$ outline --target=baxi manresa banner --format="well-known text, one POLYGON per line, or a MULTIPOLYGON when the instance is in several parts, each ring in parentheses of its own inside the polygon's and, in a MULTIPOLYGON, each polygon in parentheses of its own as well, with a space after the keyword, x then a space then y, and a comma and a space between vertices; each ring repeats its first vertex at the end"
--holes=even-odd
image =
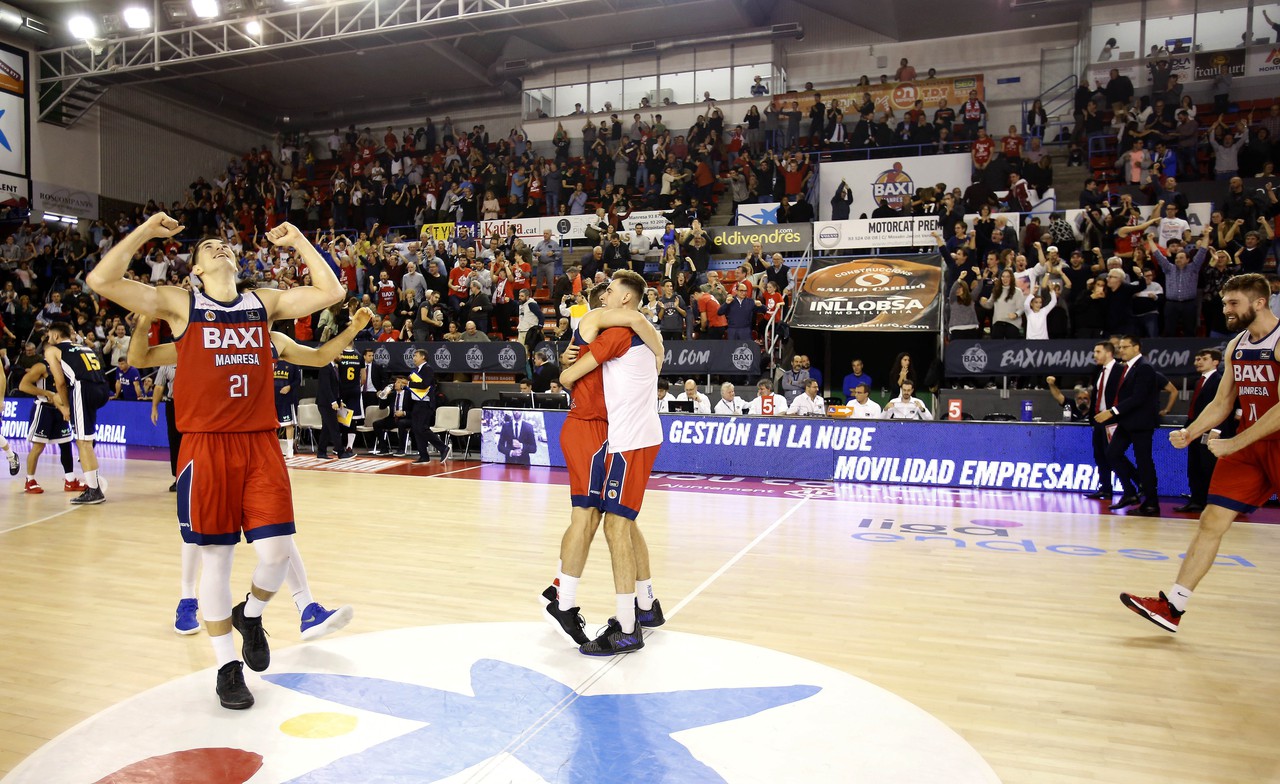
POLYGON ((940 329, 941 257, 935 254, 852 260, 823 265, 818 259, 801 284, 798 303, 790 323, 792 327, 840 331, 927 331, 940 329))

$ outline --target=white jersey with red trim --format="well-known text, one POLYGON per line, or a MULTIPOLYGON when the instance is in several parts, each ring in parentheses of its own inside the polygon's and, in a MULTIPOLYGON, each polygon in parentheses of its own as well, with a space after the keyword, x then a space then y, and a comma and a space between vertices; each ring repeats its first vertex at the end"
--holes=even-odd
POLYGON ((639 337, 632 337, 632 347, 623 355, 607 362, 602 367, 605 399, 608 416, 609 453, 623 452, 658 445, 664 441, 661 422, 653 402, 658 378, 654 355, 639 337))

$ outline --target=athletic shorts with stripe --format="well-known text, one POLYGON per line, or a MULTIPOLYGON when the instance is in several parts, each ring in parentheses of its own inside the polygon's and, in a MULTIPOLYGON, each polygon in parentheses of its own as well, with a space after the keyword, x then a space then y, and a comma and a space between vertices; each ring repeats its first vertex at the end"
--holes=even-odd
POLYGON ((295 402, 287 396, 276 395, 275 405, 277 414, 278 425, 282 427, 295 425, 297 420, 297 414, 295 402))
POLYGON ((1253 512, 1280 490, 1280 440, 1263 440, 1254 443, 1234 453, 1218 459, 1213 471, 1207 498, 1207 502, 1242 513, 1253 512))
POLYGON ((291 488, 286 466, 274 430, 240 433, 184 433, 179 453, 178 494, 178 518, 181 534, 185 542, 201 545, 234 545, 240 541, 241 532, 248 541, 295 533, 291 488))
POLYGON ((96 420, 98 411, 107 403, 110 397, 110 391, 105 385, 90 383, 74 383, 70 391, 70 409, 71 417, 70 424, 74 438, 79 441, 93 441, 96 437, 96 420))
POLYGON ((632 520, 638 517, 644 498, 644 492, 661 445, 654 445, 649 447, 609 454, 606 465, 605 490, 602 511, 632 520))
POLYGON ((33 407, 31 427, 29 433, 29 440, 34 443, 53 444, 60 444, 67 443, 74 439, 69 425, 54 405, 39 399, 33 407))
POLYGON ((560 443, 568 471, 572 506, 581 508, 602 509, 607 450, 608 422, 601 420, 591 420, 568 417, 561 430, 560 443))

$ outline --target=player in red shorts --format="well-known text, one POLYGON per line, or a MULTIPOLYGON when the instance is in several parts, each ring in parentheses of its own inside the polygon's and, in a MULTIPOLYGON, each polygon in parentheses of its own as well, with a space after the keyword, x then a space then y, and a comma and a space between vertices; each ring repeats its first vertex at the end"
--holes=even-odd
MULTIPOLYGON (((571 408, 561 432, 561 445, 570 475, 571 521, 562 538, 560 564, 555 583, 543 592, 544 616, 560 634, 577 647, 590 641, 583 630, 585 623, 576 602, 577 587, 585 567, 590 545, 601 519, 608 454, 608 413, 605 402, 602 371, 598 368, 579 379, 573 391, 571 408)), ((591 310, 583 319, 574 333, 571 347, 563 357, 565 365, 592 355, 598 364, 620 356, 630 350, 633 338, 638 334, 648 338, 648 348, 660 359, 663 353, 661 336, 638 311, 622 309, 599 310, 606 285, 593 287, 586 299, 591 310), (588 350, 578 356, 583 345, 588 350)), ((652 588, 648 567, 648 551, 638 529, 634 529, 637 537, 636 550, 642 553, 643 563, 636 576, 644 574, 644 580, 636 580, 637 592, 645 594, 644 611, 649 626, 659 626, 663 621, 660 608, 652 598, 652 588)))
POLYGON ((1229 279, 1221 291, 1227 327, 1245 330, 1229 342, 1224 354, 1226 364, 1223 379, 1213 400, 1188 427, 1169 433, 1171 445, 1183 449, 1194 439, 1209 433, 1208 448, 1218 459, 1208 491, 1208 504, 1200 515, 1199 525, 1170 591, 1155 597, 1141 597, 1122 592, 1120 599, 1127 607, 1169 632, 1176 632, 1193 590, 1213 566, 1222 538, 1239 514, 1251 512, 1270 498, 1280 487, 1280 407, 1275 406, 1280 394, 1280 365, 1276 353, 1280 339, 1280 321, 1269 309, 1270 286, 1261 274, 1242 274, 1229 279), (1242 412, 1237 434, 1231 438, 1218 438, 1213 430, 1238 409, 1242 412))
MULTIPOLYGON (((636 541, 643 541, 635 522, 643 501, 644 490, 664 434, 652 398, 663 357, 656 360, 638 337, 633 337, 625 353, 601 363, 594 350, 563 372, 560 380, 566 387, 576 383, 581 377, 600 366, 609 421, 605 482, 601 507, 613 567, 617 613, 597 638, 579 647, 584 655, 606 656, 638 650, 645 644, 637 616, 639 568, 647 570, 647 546, 640 553, 636 541)), ((644 302, 645 281, 639 274, 625 270, 615 273, 601 301, 605 309, 635 310, 644 302)))
POLYGON ((269 666, 270 653, 261 619, 263 608, 285 581, 295 528, 289 477, 275 435, 277 427, 273 380, 274 360, 268 327, 273 320, 301 318, 340 301, 345 293, 332 269, 294 225, 283 223, 266 233, 273 245, 293 247, 308 268, 314 285, 237 294, 238 259, 228 244, 219 239, 203 239, 192 248, 192 273, 200 278, 203 290, 190 292, 174 286, 153 287, 124 277, 130 260, 148 241, 175 236, 184 228, 164 213, 157 213, 111 248, 87 279, 96 293, 136 312, 167 321, 175 336, 178 361, 183 367, 182 383, 175 386, 177 427, 184 435, 179 456, 178 503, 179 526, 185 541, 201 545, 202 569, 200 603, 218 664, 217 691, 222 707, 241 710, 253 705, 253 697, 244 682, 243 663, 258 672, 269 666), (230 581, 234 549, 242 534, 253 546, 259 558, 246 601, 232 608, 230 581), (231 629, 241 632, 243 664, 237 659, 231 629))

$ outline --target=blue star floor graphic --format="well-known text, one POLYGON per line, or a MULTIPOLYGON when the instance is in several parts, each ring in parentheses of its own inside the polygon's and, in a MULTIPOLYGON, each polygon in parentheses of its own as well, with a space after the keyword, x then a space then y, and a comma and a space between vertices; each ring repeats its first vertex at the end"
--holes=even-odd
POLYGON ((854 770, 859 782, 998 782, 988 765, 958 735, 908 702, 843 672, 755 646, 661 629, 650 634, 644 651, 617 659, 581 658, 541 623, 492 623, 412 628, 344 637, 274 651, 271 673, 248 679, 258 701, 248 712, 224 711, 214 699, 212 669, 186 676, 115 706, 51 741, 4 779, 5 784, 76 782, 134 783, 196 781, 206 784, 397 784, 401 782, 712 782, 847 781, 854 770))

